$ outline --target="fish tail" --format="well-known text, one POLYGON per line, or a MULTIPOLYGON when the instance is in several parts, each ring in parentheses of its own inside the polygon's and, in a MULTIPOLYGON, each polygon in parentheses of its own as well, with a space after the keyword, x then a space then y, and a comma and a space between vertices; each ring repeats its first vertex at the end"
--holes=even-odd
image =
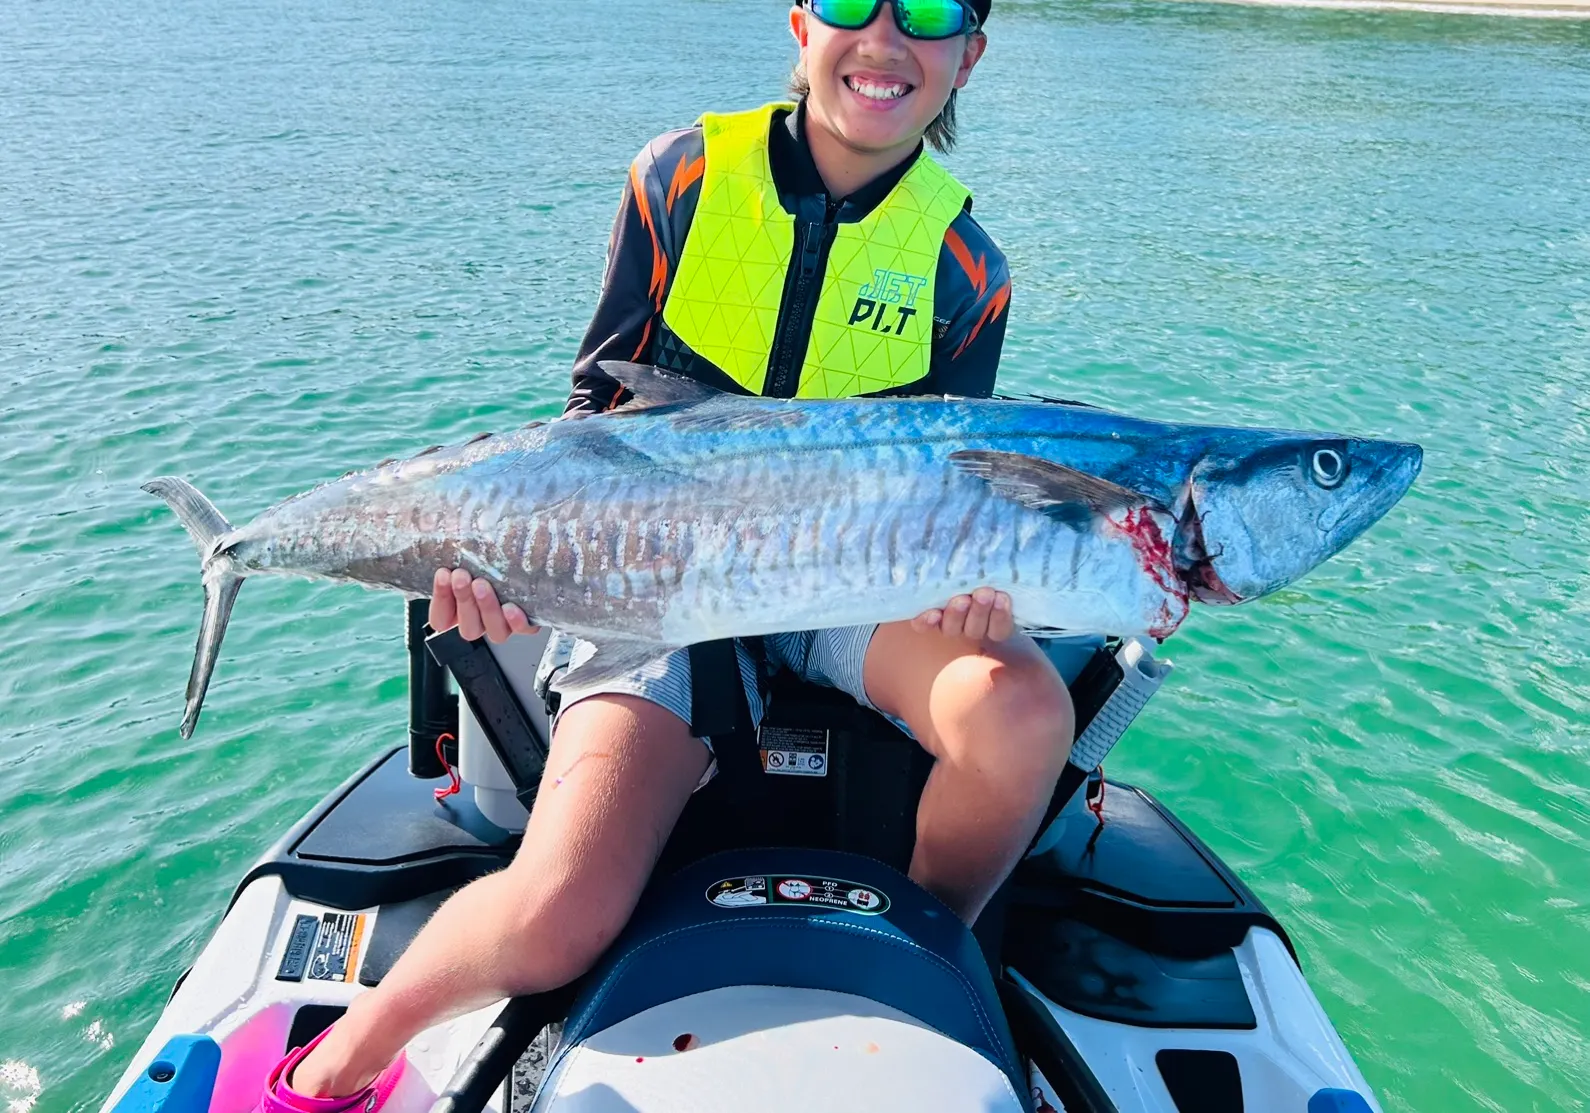
POLYGON ((160 477, 143 485, 142 489, 164 500, 177 515, 198 549, 201 557, 204 594, 204 610, 186 693, 186 707, 180 730, 182 738, 191 738, 216 662, 232 609, 244 578, 233 558, 221 549, 219 542, 233 531, 233 527, 209 500, 187 481, 174 477, 160 477))

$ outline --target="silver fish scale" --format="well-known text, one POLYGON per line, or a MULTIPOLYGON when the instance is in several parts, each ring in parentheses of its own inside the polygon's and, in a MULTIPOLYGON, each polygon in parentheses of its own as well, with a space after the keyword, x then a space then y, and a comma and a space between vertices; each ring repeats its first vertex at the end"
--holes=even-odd
POLYGON ((794 464, 746 463, 742 478, 754 495, 721 514, 700 513, 686 593, 669 604, 661 630, 667 641, 805 628, 910 616, 944 602, 950 594, 987 583, 1010 591, 1024 599, 1023 618, 1054 625, 1075 612, 1075 597, 1111 597, 1128 602, 1130 614, 1112 606, 1102 618, 1084 607, 1095 622, 1159 625, 1167 607, 1177 621, 1185 601, 1147 576, 1129 536, 1066 524, 994 494, 985 482, 963 475, 942 461, 928 467, 908 467, 903 457, 920 455, 918 449, 894 444, 873 450, 802 454, 794 464))
POLYGON ((1024 620, 1051 626, 1072 619, 1134 628, 1185 605, 1147 577, 1128 539, 1069 526, 993 494, 989 485, 948 465, 943 444, 968 441, 932 408, 919 411, 927 422, 896 419, 870 423, 865 441, 788 418, 756 430, 638 416, 568 421, 456 455, 439 454, 332 483, 284 504, 227 538, 231 553, 251 570, 320 575, 428 594, 434 568, 459 566, 487 579, 535 620, 577 633, 625 635, 678 645, 707 638, 908 617, 985 582, 1019 597, 1024 620), (1073 606, 1109 596, 1126 606, 1073 606))

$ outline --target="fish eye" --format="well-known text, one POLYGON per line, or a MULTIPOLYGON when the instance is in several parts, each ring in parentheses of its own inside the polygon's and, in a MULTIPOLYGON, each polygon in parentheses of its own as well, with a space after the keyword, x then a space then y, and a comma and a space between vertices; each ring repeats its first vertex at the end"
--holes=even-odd
POLYGON ((1312 477, 1316 484, 1325 489, 1332 489, 1340 485, 1347 477, 1348 467, 1344 455, 1336 449, 1328 448, 1319 448, 1312 453, 1311 468, 1312 477))

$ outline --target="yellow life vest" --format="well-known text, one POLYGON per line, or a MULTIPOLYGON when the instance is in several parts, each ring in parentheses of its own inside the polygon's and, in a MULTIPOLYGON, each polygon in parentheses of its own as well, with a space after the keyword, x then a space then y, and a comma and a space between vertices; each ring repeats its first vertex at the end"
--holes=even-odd
MULTIPOLYGON (((839 224, 832 244, 796 394, 801 398, 844 397, 910 384, 929 375, 937 263, 947 228, 963 208, 970 192, 929 158, 922 154, 881 203, 859 222, 839 224)), ((664 324, 694 350, 753 393, 762 393, 794 243, 795 218, 782 207, 772 176, 768 145, 773 114, 794 105, 772 104, 742 113, 704 116, 705 172, 698 203, 663 311, 664 324)))

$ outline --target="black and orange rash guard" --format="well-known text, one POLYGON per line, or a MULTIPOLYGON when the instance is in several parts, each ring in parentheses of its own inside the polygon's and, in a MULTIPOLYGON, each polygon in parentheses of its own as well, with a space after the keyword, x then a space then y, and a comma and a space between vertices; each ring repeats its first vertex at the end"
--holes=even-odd
MULTIPOLYGON (((663 322, 663 311, 697 206, 705 164, 703 133, 699 126, 664 134, 650 143, 633 162, 611 238, 601 296, 573 368, 573 390, 565 412, 591 412, 611 407, 619 386, 596 365, 606 359, 657 364, 735 393, 746 389, 674 336, 663 322)), ((969 202, 947 228, 937 263, 931 355, 927 377, 883 393, 991 396, 1005 332, 1010 286, 1007 260, 971 215, 969 202)), ((795 244, 812 246, 817 282, 795 280, 802 250, 793 251, 779 314, 782 334, 802 335, 814 315, 822 273, 838 224, 859 222, 886 198, 921 153, 843 199, 829 197, 804 140, 804 106, 774 115, 767 154, 782 207, 795 218, 795 244)), ((779 344, 772 350, 762 394, 789 397, 797 390, 805 347, 779 344)))

